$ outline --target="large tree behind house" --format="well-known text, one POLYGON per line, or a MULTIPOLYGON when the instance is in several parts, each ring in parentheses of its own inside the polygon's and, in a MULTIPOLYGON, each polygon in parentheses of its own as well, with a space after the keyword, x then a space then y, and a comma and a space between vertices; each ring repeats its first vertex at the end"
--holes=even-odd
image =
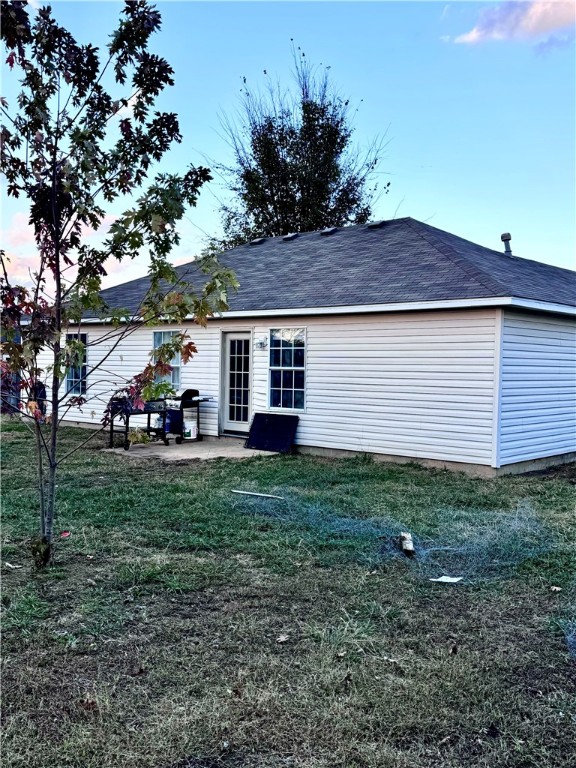
POLYGON ((385 147, 382 139, 376 139, 364 153, 354 146, 349 101, 338 96, 330 81, 327 69, 317 70, 309 65, 300 49, 294 52, 295 93, 271 85, 263 95, 244 84, 241 106, 236 119, 225 116, 221 122, 233 154, 233 165, 216 165, 228 194, 220 209, 224 237, 212 239, 212 248, 230 248, 260 236, 277 236, 329 227, 363 223, 369 220, 376 193, 388 191, 389 182, 380 188, 373 180, 385 147))

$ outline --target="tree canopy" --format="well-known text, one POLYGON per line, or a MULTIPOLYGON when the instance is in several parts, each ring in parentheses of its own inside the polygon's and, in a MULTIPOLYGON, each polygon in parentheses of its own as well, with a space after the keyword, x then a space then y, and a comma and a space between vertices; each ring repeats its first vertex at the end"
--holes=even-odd
POLYGON ((379 190, 374 178, 383 153, 384 141, 376 138, 364 153, 353 144, 353 131, 349 100, 339 96, 330 81, 328 69, 320 71, 310 66, 302 52, 294 52, 295 90, 282 90, 280 86, 270 86, 263 95, 245 85, 237 119, 224 116, 222 126, 233 153, 233 165, 217 165, 229 197, 220 207, 224 237, 212 239, 213 247, 229 248, 258 236, 275 236, 369 221, 376 193, 388 191, 389 182, 379 190))
MULTIPOLYGON (((15 104, 1 98, 0 157, 9 196, 25 199, 38 254, 29 285, 15 285, 10 277, 10 266, 3 252, 1 277, 3 377, 20 376, 20 409, 36 436, 39 478, 41 551, 50 558, 55 510, 55 477, 58 466, 68 458, 58 454, 58 427, 68 411, 90 400, 90 386, 82 397, 71 397, 62 386, 68 371, 86 362, 86 346, 79 331, 87 309, 107 322, 110 331, 98 340, 112 351, 137 328, 166 320, 180 321, 190 317, 200 323, 226 306, 226 291, 235 278, 214 259, 206 259, 199 265, 200 285, 192 285, 175 272, 167 257, 180 241, 178 225, 189 206, 195 205, 201 186, 212 177, 206 168, 190 167, 181 174, 155 172, 155 167, 174 143, 182 140, 177 115, 156 109, 157 98, 173 81, 173 70, 166 60, 149 51, 150 38, 161 28, 161 14, 145 0, 126 1, 119 22, 105 50, 77 42, 69 31, 58 24, 49 5, 31 14, 25 1, 2 2, 2 39, 9 71, 19 78, 20 88, 15 104), (134 316, 121 307, 106 306, 100 292, 107 259, 126 260, 147 253, 151 286, 134 316), (107 223, 106 214, 112 204, 124 205, 127 198, 128 209, 114 215, 101 244, 96 246, 88 237, 107 223), (39 353, 49 350, 51 364, 43 369, 38 364, 39 353), (50 413, 39 407, 39 392, 46 390, 50 413)), ((136 403, 153 390, 157 374, 164 374, 177 350, 185 363, 196 349, 185 331, 152 353, 149 365, 125 384, 136 403)), ((84 378, 90 378, 95 368, 87 366, 84 378)))

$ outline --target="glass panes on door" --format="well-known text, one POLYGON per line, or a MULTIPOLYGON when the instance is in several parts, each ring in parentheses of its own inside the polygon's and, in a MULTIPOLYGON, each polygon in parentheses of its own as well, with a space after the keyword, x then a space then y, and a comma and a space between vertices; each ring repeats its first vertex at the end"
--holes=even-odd
POLYGON ((250 367, 250 338, 245 339, 229 339, 229 348, 228 417, 229 421, 246 423, 249 419, 250 367))

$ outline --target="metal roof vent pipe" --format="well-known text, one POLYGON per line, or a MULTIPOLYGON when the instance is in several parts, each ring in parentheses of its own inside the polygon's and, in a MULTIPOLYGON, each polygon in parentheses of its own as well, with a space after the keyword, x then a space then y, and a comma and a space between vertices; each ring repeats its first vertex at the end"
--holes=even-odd
POLYGON ((501 236, 501 241, 504 242, 505 248, 505 254, 509 256, 513 255, 512 254, 512 251, 510 245, 511 238, 511 234, 509 233, 503 233, 501 236))

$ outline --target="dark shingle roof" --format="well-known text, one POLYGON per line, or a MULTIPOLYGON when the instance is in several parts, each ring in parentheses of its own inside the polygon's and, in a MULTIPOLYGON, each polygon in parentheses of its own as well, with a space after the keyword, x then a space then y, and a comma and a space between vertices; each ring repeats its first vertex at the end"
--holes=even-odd
MULTIPOLYGON (((482 298, 513 297, 572 306, 576 305, 576 272, 509 255, 479 245, 410 218, 386 221, 377 227, 359 225, 342 228, 332 234, 304 233, 293 239, 269 238, 260 244, 240 246, 222 254, 219 261, 234 270, 240 283, 239 292, 229 296, 230 311, 252 311, 344 306, 482 298)), ((148 278, 142 278, 103 291, 103 297, 111 307, 125 307, 134 313, 148 286, 148 278)), ((190 282, 201 284, 194 262, 177 268, 190 282)))

